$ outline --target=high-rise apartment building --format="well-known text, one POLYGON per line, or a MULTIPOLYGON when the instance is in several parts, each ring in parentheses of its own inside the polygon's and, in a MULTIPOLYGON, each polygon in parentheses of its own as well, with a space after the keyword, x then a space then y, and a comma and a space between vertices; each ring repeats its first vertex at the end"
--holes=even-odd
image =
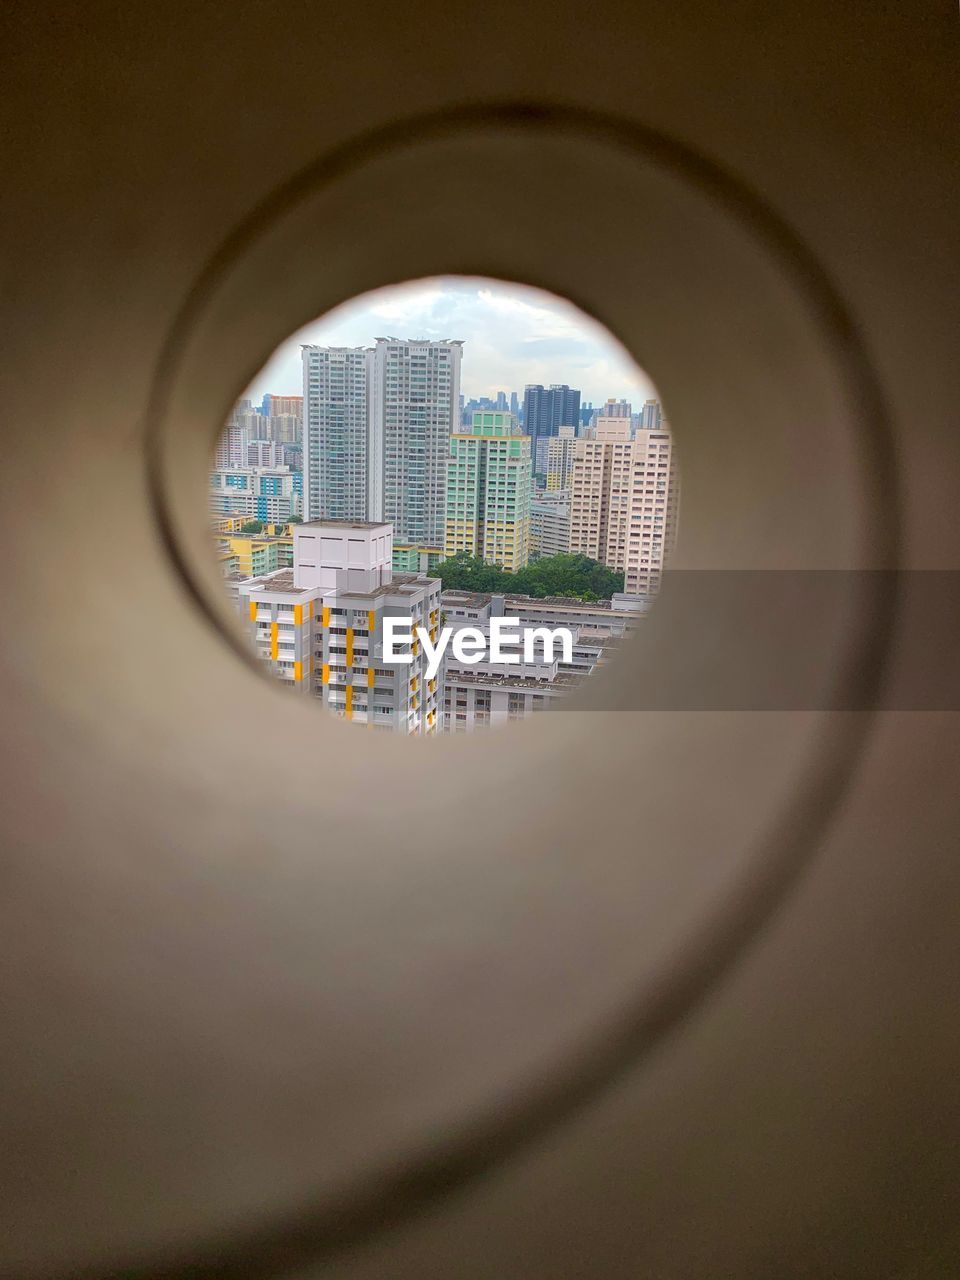
POLYGON ((302 434, 303 410, 303 396, 282 396, 274 394, 268 394, 263 397, 261 412, 265 419, 265 435, 260 436, 281 445, 300 445, 302 434))
POLYGON ((285 446, 273 440, 254 439, 247 442, 246 457, 246 465, 250 467, 269 468, 281 467, 285 465, 285 446))
POLYGON ((305 519, 366 520, 369 511, 368 476, 371 455, 368 407, 368 357, 365 348, 326 347, 305 344, 301 349, 303 369, 303 481, 305 519))
POLYGON ((665 559, 675 544, 679 493, 672 442, 668 429, 656 432, 641 430, 630 440, 630 418, 597 417, 596 438, 578 440, 575 445, 571 489, 570 550, 598 560, 613 569, 624 572, 626 593, 647 594, 658 590, 665 559))
POLYGON ((631 530, 625 580, 625 592, 636 594, 654 594, 659 588, 666 559, 675 547, 678 522, 680 490, 675 448, 669 428, 658 413, 660 429, 638 431, 634 443, 633 493, 631 507, 631 530))
POLYGON ((271 394, 264 397, 264 411, 271 420, 280 417, 291 416, 302 419, 303 407, 303 396, 282 396, 271 394))
POLYGON ((393 525, 398 543, 435 548, 443 543, 444 529, 445 477, 449 435, 458 425, 459 386, 462 345, 459 341, 430 341, 377 338, 373 348, 303 347, 305 418, 303 460, 306 517, 311 518, 386 520, 393 525))
POLYGON ((282 465, 283 461, 282 446, 300 447, 302 431, 302 396, 283 397, 267 394, 263 398, 261 407, 256 408, 248 398, 237 402, 219 438, 215 455, 215 467, 222 468, 251 465, 266 466, 282 465), (275 452, 264 452, 253 447, 274 445, 279 446, 275 452))
POLYGON ((660 430, 662 423, 662 409, 659 401, 655 399, 649 399, 644 402, 640 416, 640 428, 646 430, 660 430))
POLYGON ((524 397, 524 432, 530 436, 534 472, 539 475, 545 474, 547 461, 547 444, 550 438, 557 435, 560 426, 575 426, 579 423, 580 391, 563 384, 555 384, 546 389, 540 384, 526 385, 524 397))
POLYGON ((571 485, 570 551, 586 555, 618 571, 626 571, 632 485, 633 452, 629 418, 597 418, 596 438, 575 441, 571 485))
POLYGON ((237 583, 236 589, 259 655, 273 674, 300 693, 316 696, 329 710, 346 719, 407 734, 432 734, 438 731, 443 669, 428 680, 426 655, 417 639, 399 647, 403 660, 384 659, 384 618, 397 617, 407 626, 426 628, 435 643, 439 634, 440 580, 392 573, 392 534, 388 523, 323 521, 297 525, 294 530, 293 567, 237 583))
POLYGON ((632 405, 628 402, 622 399, 618 400, 609 397, 604 404, 597 412, 597 417, 618 418, 626 418, 630 419, 632 416, 632 405))
POLYGON ((248 399, 243 399, 235 406, 231 420, 236 421, 246 430, 246 440, 269 439, 269 419, 248 399))
POLYGON ((447 468, 445 553, 447 557, 463 552, 503 566, 507 571, 516 571, 528 563, 530 539, 531 467, 530 438, 519 434, 513 414, 483 411, 474 413, 471 431, 456 433, 450 438, 450 456, 447 468))
POLYGON ((216 445, 214 457, 214 468, 225 469, 233 467, 242 467, 247 465, 247 450, 249 442, 248 435, 245 427, 232 416, 221 432, 216 445))
POLYGON ((540 491, 535 492, 531 501, 530 559, 569 553, 570 548, 570 495, 568 490, 540 491))
POLYGON ((302 414, 286 414, 273 416, 269 420, 269 430, 271 440, 281 445, 294 446, 300 447, 302 437, 302 414))
POLYGON ((219 437, 215 451, 214 466, 218 468, 242 467, 247 465, 247 446, 250 441, 260 438, 260 425, 264 420, 249 399, 242 399, 236 403, 219 437))
POLYGON ((368 516, 391 523, 396 543, 431 549, 443 544, 445 532, 446 471, 451 433, 459 429, 460 378, 462 341, 404 340, 378 337, 369 355, 368 516))
POLYGON ((263 468, 255 467, 215 468, 210 475, 210 513, 215 516, 230 516, 284 524, 302 513, 301 474, 284 467, 263 468))
POLYGON ((546 490, 551 491, 568 489, 573 463, 573 447, 576 436, 576 428, 571 426, 561 426, 558 431, 557 435, 549 439, 547 451, 546 480, 546 490))

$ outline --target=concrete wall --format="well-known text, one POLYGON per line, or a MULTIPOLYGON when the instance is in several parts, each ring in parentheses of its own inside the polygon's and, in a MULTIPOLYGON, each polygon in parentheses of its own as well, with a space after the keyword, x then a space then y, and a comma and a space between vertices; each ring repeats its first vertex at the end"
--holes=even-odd
POLYGON ((674 681, 744 647, 743 619, 730 592, 699 612, 662 598, 628 646, 581 691, 590 708, 540 715, 495 734, 417 741, 350 731, 269 683, 247 655, 206 528, 207 474, 217 433, 235 399, 278 342, 327 307, 389 281, 455 271, 521 280, 565 294, 604 322, 654 377, 683 460, 684 507, 678 564, 709 570, 957 566, 956 14, 930 6, 601 3, 588 11, 553 4, 283 9, 259 3, 65 6, 15 2, 5 12, 3 136, 3 540, 2 679, 4 1052, 0 1272, 21 1277, 297 1276, 669 1280, 944 1276, 957 1270, 957 713, 910 709, 911 662, 948 648, 919 627, 891 579, 865 579, 832 610, 789 618, 770 664, 803 653, 821 682, 881 711, 629 711, 648 664, 674 681), (258 760, 259 789, 238 797, 252 726, 282 750, 258 760))

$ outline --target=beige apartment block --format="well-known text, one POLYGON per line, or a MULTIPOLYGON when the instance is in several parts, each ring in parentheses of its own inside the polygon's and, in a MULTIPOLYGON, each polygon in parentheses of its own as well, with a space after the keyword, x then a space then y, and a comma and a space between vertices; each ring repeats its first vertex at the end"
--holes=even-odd
POLYGON ((680 488, 675 446, 667 423, 662 422, 658 429, 638 430, 634 442, 633 478, 625 591, 632 594, 655 594, 659 588, 663 569, 676 544, 679 509, 680 488))
POLYGON ((570 514, 570 552, 587 555, 625 574, 625 592, 633 594, 653 593, 659 588, 665 559, 675 544, 679 496, 673 445, 669 429, 638 430, 635 439, 630 440, 630 418, 598 417, 595 438, 575 441, 571 485, 570 514))

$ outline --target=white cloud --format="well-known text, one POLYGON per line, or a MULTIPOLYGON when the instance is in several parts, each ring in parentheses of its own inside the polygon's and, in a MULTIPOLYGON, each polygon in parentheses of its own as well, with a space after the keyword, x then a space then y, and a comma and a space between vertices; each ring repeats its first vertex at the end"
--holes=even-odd
POLYGON ((566 301, 537 289, 496 281, 449 277, 410 282, 362 295, 302 329, 278 349, 245 394, 258 401, 264 393, 299 394, 301 390, 300 343, 349 346, 368 346, 376 336, 458 338, 464 341, 461 389, 467 397, 516 390, 521 396, 526 383, 565 383, 580 388, 583 400, 598 404, 608 397, 631 399, 637 405, 655 392, 652 383, 605 328, 566 301))

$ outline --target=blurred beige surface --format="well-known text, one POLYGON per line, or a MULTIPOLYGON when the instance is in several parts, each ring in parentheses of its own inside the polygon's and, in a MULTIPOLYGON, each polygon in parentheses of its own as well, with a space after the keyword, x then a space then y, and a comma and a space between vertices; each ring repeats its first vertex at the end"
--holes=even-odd
MULTIPOLYGON (((3 971, 1 1274, 21 1277, 180 1274, 218 1257, 226 1275, 625 1277, 949 1276, 957 1271, 957 715, 616 713, 643 661, 681 662, 691 627, 662 600, 634 651, 590 684, 593 706, 471 741, 407 743, 350 730, 290 701, 245 666, 191 595, 160 536, 145 469, 148 418, 171 528, 209 608, 229 627, 204 534, 205 459, 226 407, 276 343, 309 317, 365 287, 453 270, 519 279, 564 293, 608 324, 660 386, 682 453, 681 561, 687 567, 958 567, 954 68, 932 18, 892 10, 851 14, 819 1, 797 14, 754 5, 603 4, 590 12, 546 6, 299 8, 14 5, 5 39, 2 541, 8 552, 2 581, 3 971), (399 129, 386 144, 335 150, 405 118, 437 121, 448 107, 530 99, 653 129, 702 156, 795 234, 836 290, 891 418, 884 451, 815 286, 763 228, 663 151, 632 150, 598 127, 538 128, 505 119, 399 129), (252 211, 304 168, 336 151, 343 164, 249 222, 252 211), (255 752, 263 795, 243 782, 255 752)), ((797 633, 831 669, 874 644, 854 609, 797 633)))

